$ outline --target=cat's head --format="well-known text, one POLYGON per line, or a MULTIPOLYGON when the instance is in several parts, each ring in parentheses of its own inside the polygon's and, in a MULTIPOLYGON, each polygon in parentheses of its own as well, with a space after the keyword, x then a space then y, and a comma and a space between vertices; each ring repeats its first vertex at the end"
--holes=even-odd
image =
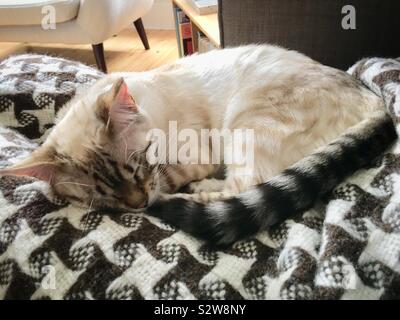
POLYGON ((148 206, 157 196, 159 186, 158 177, 158 166, 148 164, 146 157, 146 151, 150 144, 146 136, 149 129, 149 121, 146 116, 129 93, 127 85, 122 78, 108 78, 98 82, 82 96, 73 100, 66 114, 56 125, 44 143, 24 161, 10 168, 0 171, 0 174, 27 176, 34 177, 48 182, 55 194, 71 202, 88 207, 100 208, 104 207, 126 209, 142 209, 148 206))

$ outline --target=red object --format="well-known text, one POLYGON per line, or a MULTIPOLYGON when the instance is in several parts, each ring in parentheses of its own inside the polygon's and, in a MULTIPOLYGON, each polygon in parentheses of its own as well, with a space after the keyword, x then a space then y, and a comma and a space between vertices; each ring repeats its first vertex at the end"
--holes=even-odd
POLYGON ((193 54, 194 51, 193 46, 192 39, 191 39, 189 40, 188 40, 186 44, 187 50, 187 54, 193 54))
POLYGON ((192 37, 192 35, 190 23, 182 23, 181 26, 181 34, 183 39, 188 39, 192 37))

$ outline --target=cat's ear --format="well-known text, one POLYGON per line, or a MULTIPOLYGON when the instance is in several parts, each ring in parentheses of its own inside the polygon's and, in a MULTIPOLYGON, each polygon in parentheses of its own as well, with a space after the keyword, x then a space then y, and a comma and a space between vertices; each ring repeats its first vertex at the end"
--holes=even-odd
POLYGON ((35 155, 31 156, 24 160, 20 163, 9 168, 3 169, 0 170, 0 176, 8 175, 33 177, 50 183, 56 173, 58 166, 54 163, 49 161, 51 160, 38 157, 35 155))
POLYGON ((99 97, 100 101, 98 104, 102 115, 101 117, 105 122, 108 128, 114 133, 122 133, 136 118, 138 114, 138 108, 134 99, 129 92, 128 87, 123 78, 118 78, 107 92, 99 97))

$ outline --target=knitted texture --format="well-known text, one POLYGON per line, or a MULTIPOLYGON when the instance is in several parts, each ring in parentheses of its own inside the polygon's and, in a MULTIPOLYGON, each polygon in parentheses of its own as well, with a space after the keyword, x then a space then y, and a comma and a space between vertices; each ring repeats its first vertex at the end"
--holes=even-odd
MULTIPOLYGON (((31 179, 6 176, 0 178, 0 299, 263 299, 381 299, 400 298, 400 142, 367 169, 356 173, 336 189, 330 197, 311 210, 289 220, 277 227, 235 244, 224 251, 213 251, 196 239, 153 218, 140 214, 88 211, 52 200, 46 183, 31 179)), ((13 57, 0 63, 0 146, 0 166, 5 167, 19 161, 35 149, 53 123, 55 114, 75 93, 77 89, 83 89, 102 75, 96 70, 75 62, 43 56, 26 55, 13 57)), ((358 63, 348 71, 382 97, 400 133, 400 60, 368 59, 358 63)))

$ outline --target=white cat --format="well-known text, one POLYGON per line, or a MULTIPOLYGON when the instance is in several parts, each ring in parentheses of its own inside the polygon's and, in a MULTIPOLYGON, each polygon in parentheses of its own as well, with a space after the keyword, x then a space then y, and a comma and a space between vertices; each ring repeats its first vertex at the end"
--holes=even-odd
MULTIPOLYGON (((18 166, 5 170, 3 174, 29 175, 48 181, 52 186, 55 193, 73 202, 93 207, 109 207, 127 210, 150 207, 148 213, 158 216, 188 232, 218 244, 227 244, 284 219, 290 214, 309 208, 319 196, 327 193, 347 175, 360 168, 386 148, 395 136, 392 124, 385 112, 382 100, 343 71, 324 66, 297 52, 267 45, 251 45, 237 48, 218 50, 185 58, 163 67, 148 72, 111 74, 99 81, 83 95, 77 97, 66 106, 53 130, 43 145, 18 166), (224 163, 226 179, 221 183, 201 181, 213 177, 223 164, 211 164, 149 163, 146 154, 153 147, 148 138, 149 130, 158 129, 166 133, 169 145, 176 138, 168 135, 170 122, 176 123, 178 132, 184 129, 190 129, 201 137, 201 129, 251 129, 254 135, 254 164, 251 174, 243 174, 241 165, 224 163), (197 192, 192 194, 176 193, 180 188, 194 181, 189 187, 197 192)), ((214 144, 200 146, 199 154, 218 152, 214 144)), ((178 140, 178 149, 185 143, 178 140)))

